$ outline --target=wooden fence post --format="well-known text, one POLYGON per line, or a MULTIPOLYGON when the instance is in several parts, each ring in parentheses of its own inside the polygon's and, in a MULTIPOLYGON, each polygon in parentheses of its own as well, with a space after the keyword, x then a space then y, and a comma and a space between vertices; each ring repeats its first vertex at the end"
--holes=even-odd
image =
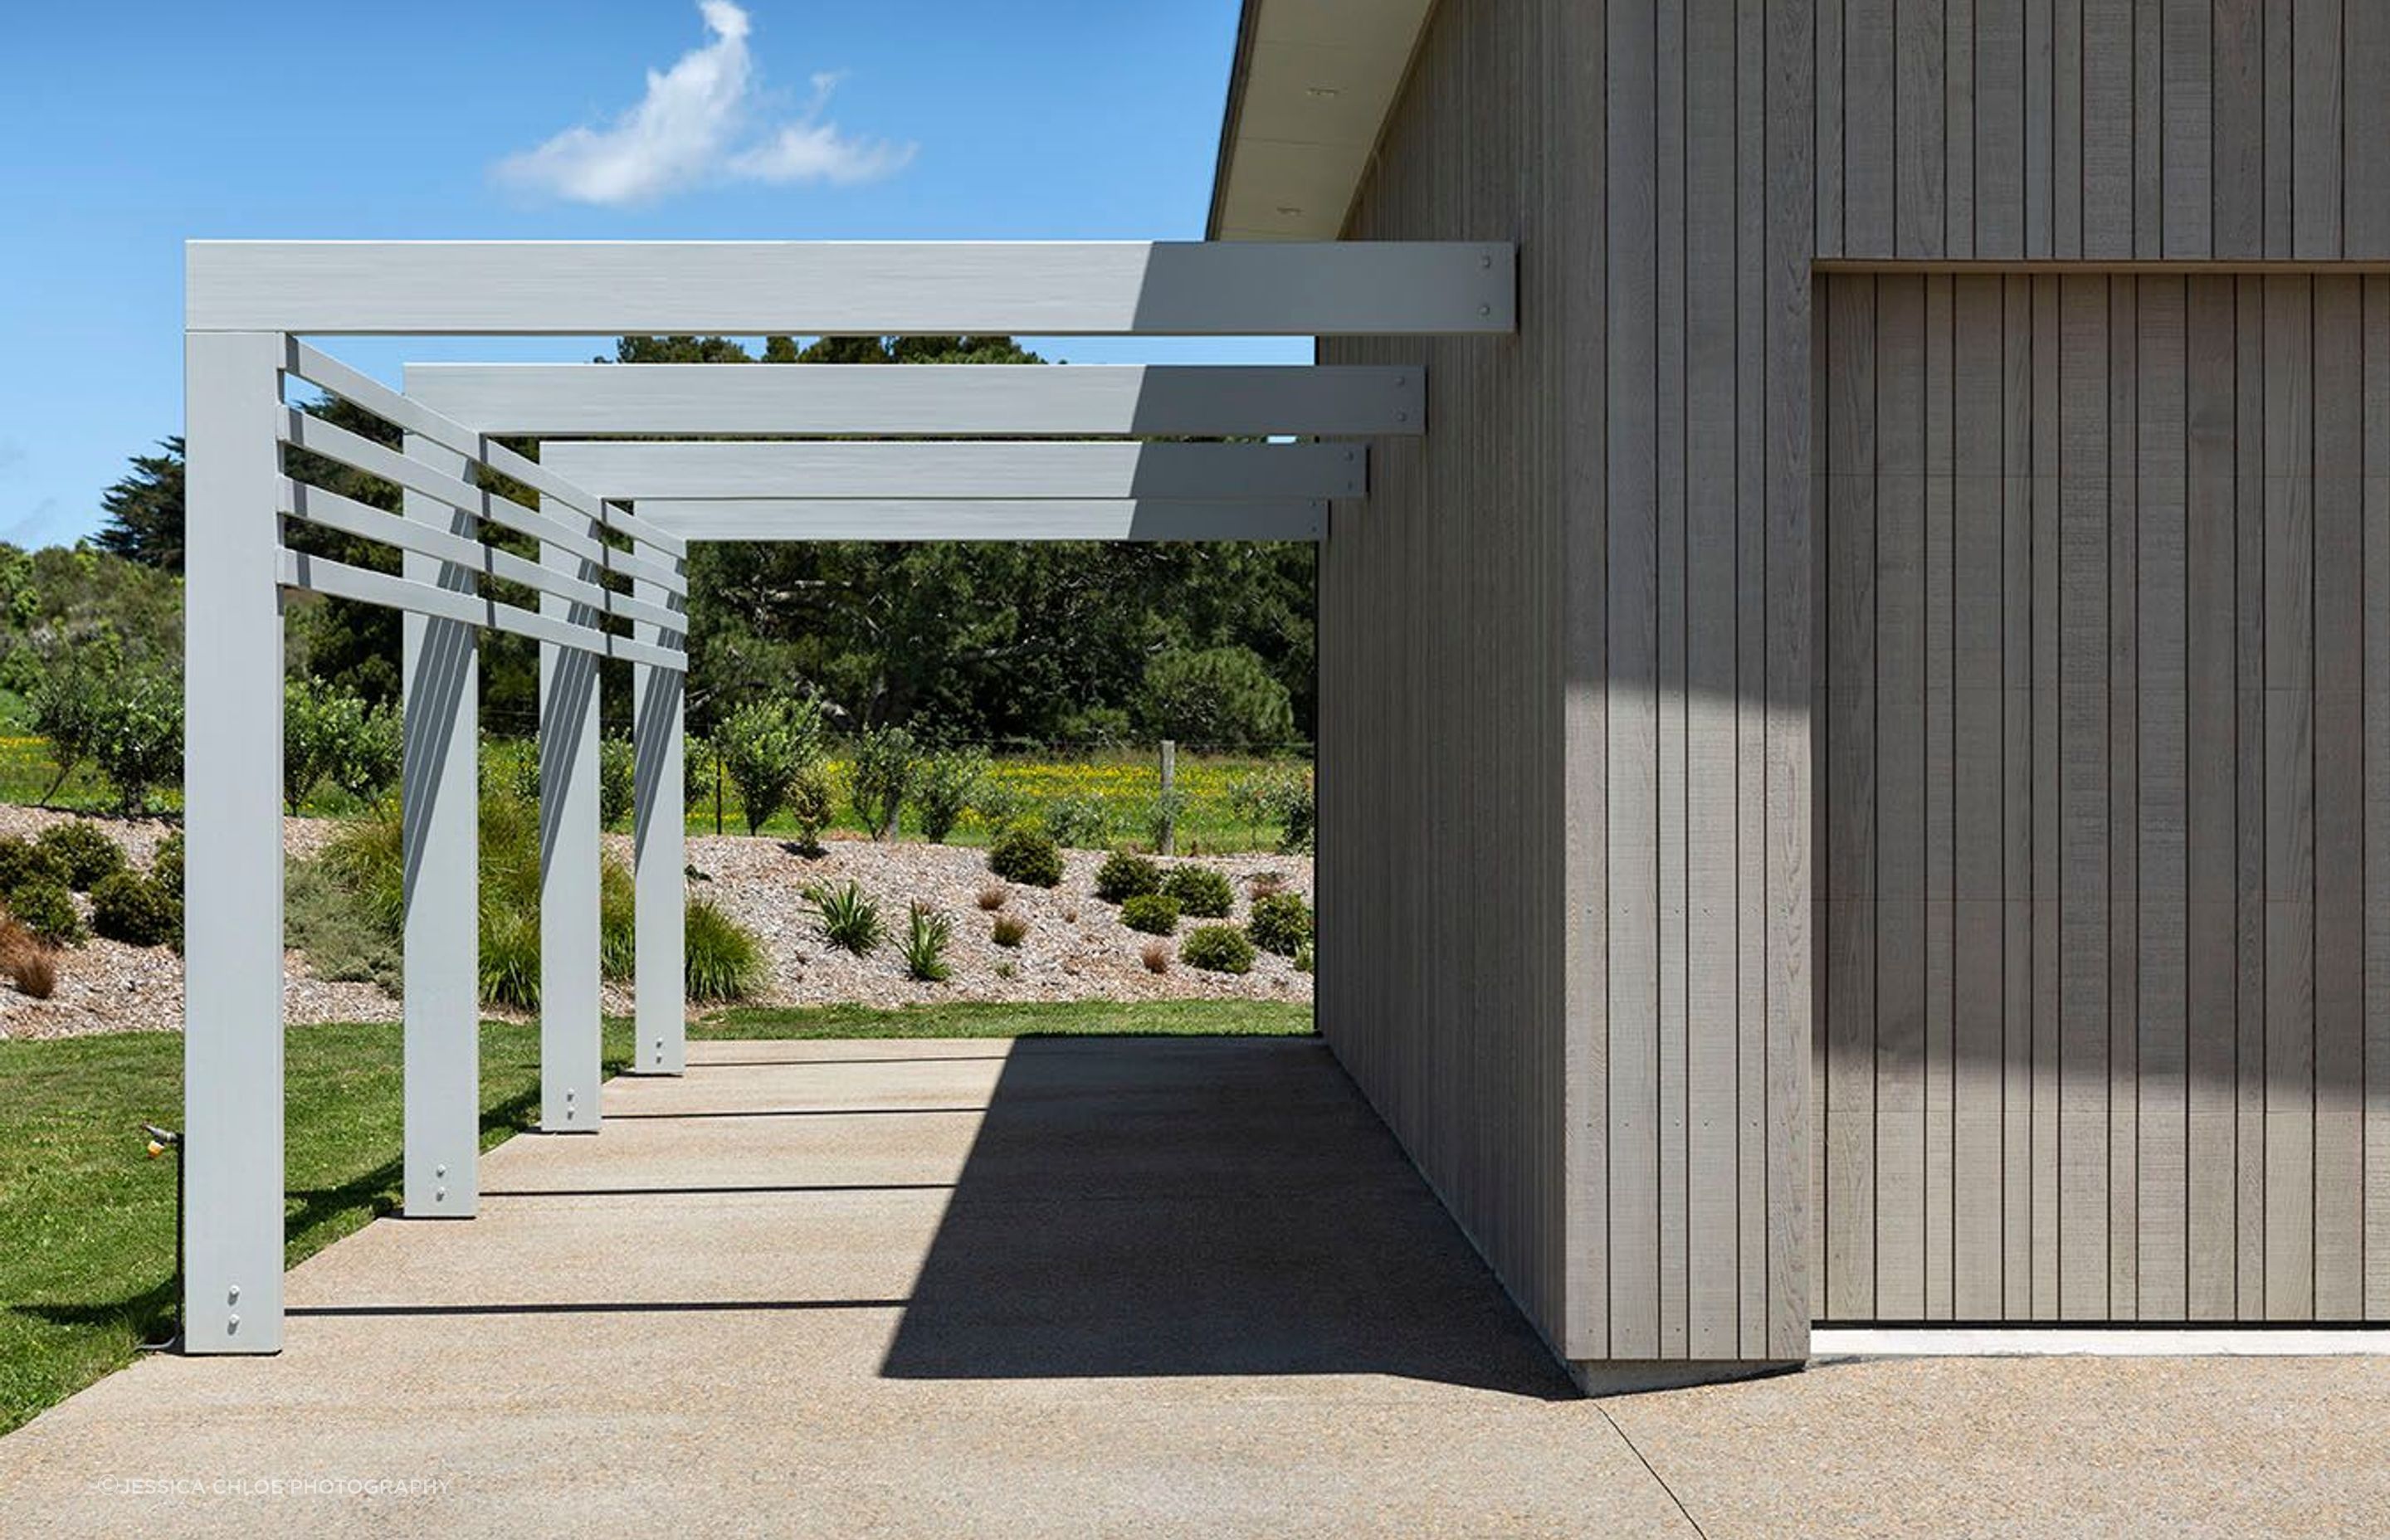
POLYGON ((1163 739, 1160 745, 1160 815, 1158 836, 1159 853, 1167 856, 1175 853, 1176 806, 1174 802, 1176 754, 1176 740, 1163 739))

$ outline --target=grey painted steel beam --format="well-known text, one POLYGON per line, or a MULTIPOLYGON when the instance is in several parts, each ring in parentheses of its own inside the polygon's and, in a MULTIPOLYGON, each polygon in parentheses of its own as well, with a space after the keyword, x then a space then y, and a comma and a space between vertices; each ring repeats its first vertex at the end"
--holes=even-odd
POLYGON ((284 1125, 281 807, 283 629, 276 580, 279 528, 271 515, 278 479, 281 336, 268 332, 195 336, 186 339, 186 491, 185 807, 186 819, 184 1171, 187 1187, 183 1321, 186 1352, 276 1353, 283 1339, 284 1125))
POLYGON ((193 241, 186 246, 186 326, 197 330, 268 328, 294 333, 457 335, 1004 333, 1039 335, 1411 335, 1508 333, 1515 328, 1515 247, 1504 242, 1323 243, 267 242, 193 241))
MULTIPOLYGON (((598 1089, 601 1078, 599 863, 599 673, 597 657, 576 648, 543 641, 539 655, 540 859, 542 1131, 595 1132, 599 1124, 598 1089)), ((598 624, 599 612, 559 596, 541 594, 541 615, 560 626, 578 628, 598 624)), ((543 543, 542 562, 585 582, 597 582, 600 569, 576 551, 543 543)))
MULTIPOLYGON (((467 622, 408 612, 402 618, 404 745, 402 787, 404 928, 404 1207, 409 1217, 470 1217, 477 1212, 480 1122, 478 926, 478 627, 467 622)), ((405 521, 478 553, 473 518, 419 492, 405 494, 405 521)), ((410 549, 402 558, 406 580, 469 596, 476 590, 477 566, 410 549)), ((405 452, 438 470, 460 478, 468 473, 464 454, 410 432, 405 452)))
POLYGON ((915 500, 818 500, 769 499, 649 500, 640 504, 649 518, 693 541, 728 540, 993 541, 1096 540, 1175 541, 1317 541, 1327 534, 1330 503, 1318 499, 1214 502, 1139 499, 915 500))
POLYGON ((733 441, 685 443, 548 442, 542 449, 547 462, 610 499, 789 498, 793 499, 1073 499, 1134 498, 1222 501, 1253 498, 1356 498, 1367 495, 1368 450, 1361 443, 1220 443, 896 442, 887 443, 733 441))
POLYGON ((693 438, 794 435, 1099 438, 1110 436, 1418 436, 1426 427, 1426 370, 1404 366, 914 365, 896 369, 859 369, 843 366, 598 365, 409 364, 405 374, 407 394, 486 433, 549 438, 627 434, 693 438))
POLYGON ((668 556, 685 556, 685 548, 668 535, 648 529, 621 510, 607 508, 594 494, 567 481, 546 467, 491 440, 488 429, 475 429, 434 409, 422 401, 394 391, 294 338, 287 340, 285 372, 353 404, 406 432, 454 452, 461 460, 482 464, 577 512, 604 519, 611 528, 656 545, 668 556))
MULTIPOLYGON (((686 875, 684 808, 684 672, 635 664, 632 673, 634 720, 635 1046, 632 1072, 679 1075, 685 1068, 686 1017, 685 956, 686 875)), ((673 597, 658 584, 640 581, 634 592, 647 616, 635 622, 637 640, 654 646, 683 645, 687 624, 686 615, 672 610, 673 597)))

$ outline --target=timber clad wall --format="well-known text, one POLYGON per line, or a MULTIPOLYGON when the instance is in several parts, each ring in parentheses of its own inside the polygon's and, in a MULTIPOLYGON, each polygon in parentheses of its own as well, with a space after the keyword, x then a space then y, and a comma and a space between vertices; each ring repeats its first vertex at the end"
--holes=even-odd
POLYGON ((1856 260, 2327 260, 2390 257, 2390 6, 2374 0, 1816 0, 1818 255, 1856 260))
POLYGON ((1321 1026, 1530 1316, 1571 1360, 1800 1358, 1811 1319, 2351 1319, 2390 1313, 2390 279, 2337 275, 1816 274, 1816 263, 2390 260, 2390 5, 2338 0, 1443 0, 1347 223, 1349 238, 1512 238, 1521 244, 1521 335, 1500 341, 1322 343, 1322 361, 1427 364, 1428 436, 1377 447, 1370 502, 1337 508, 1321 576, 1321 1026))
POLYGON ((2390 277, 2197 275, 2183 276, 1839 276, 1824 280, 1822 537, 1826 555, 1819 799, 1826 811, 1825 1076, 1816 1113, 1825 1169, 1817 1312, 1834 1319, 2371 1320, 2390 1318, 2390 277))
MULTIPOLYGON (((1558 339, 1532 328, 1515 339, 1323 341, 1321 362, 1424 365, 1433 436, 1376 443, 1371 498, 1334 507, 1319 582, 1321 715, 1318 842, 1325 853, 1318 968, 1321 1028, 1337 1053, 1532 1319, 1557 1344, 1565 1293, 1562 843, 1548 837, 1561 824, 1562 548, 1553 456, 1561 452, 1558 339)), ((1516 189, 1546 132, 1525 39, 1511 32, 1528 7, 1450 7, 1439 19, 1359 221, 1424 238, 1466 228, 1524 234, 1549 258, 1542 202, 1523 211, 1516 189), (1466 118, 1481 126, 1463 142, 1448 126, 1466 118)), ((1550 289, 1523 277, 1523 303, 1550 304, 1550 289)))
POLYGON ((1441 6, 1346 233, 1354 238, 1428 238, 1462 230, 1521 242, 1523 332, 1515 343, 1323 342, 1322 362, 1426 361, 1431 430, 1424 443, 1378 445, 1369 503, 1339 507, 1322 555, 1322 789, 1321 1029, 1533 1318, 1571 1360, 1803 1357, 1809 1008, 1807 383, 1811 191, 1806 12, 1725 1, 1662 9, 1535 0, 1441 6))

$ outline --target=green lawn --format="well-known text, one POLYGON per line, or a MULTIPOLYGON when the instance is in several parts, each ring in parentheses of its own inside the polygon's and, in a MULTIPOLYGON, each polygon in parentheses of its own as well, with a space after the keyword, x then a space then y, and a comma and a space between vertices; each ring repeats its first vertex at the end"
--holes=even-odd
MULTIPOLYGON (((138 1033, 53 1041, 0 1042, 0 1433, 132 1359, 138 1341, 167 1329, 173 1247, 173 1162, 144 1158, 140 1122, 180 1124, 182 1037, 175 1033, 138 1033)), ((308 1026, 288 1033, 286 1091, 288 1212, 286 1261, 293 1264, 397 1206, 401 1188, 401 1034, 396 1024, 308 1026)), ((879 1013, 854 1007, 739 1010, 692 1027, 697 1038, 1305 1033, 1313 1029, 1309 1006, 1245 1002, 945 1005, 879 1013)), ((537 1122, 537 1026, 491 1022, 482 1031, 482 1136, 484 1149, 537 1122)), ((604 1054, 610 1074, 628 1060, 628 1029, 610 1022, 604 1054)))

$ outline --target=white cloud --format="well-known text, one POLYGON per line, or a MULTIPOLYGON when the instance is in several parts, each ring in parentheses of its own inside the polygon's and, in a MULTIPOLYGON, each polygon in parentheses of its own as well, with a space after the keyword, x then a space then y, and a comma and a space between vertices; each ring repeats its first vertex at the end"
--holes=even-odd
POLYGON ((839 76, 816 74, 813 98, 794 121, 758 125, 758 74, 748 49, 751 18, 732 0, 700 0, 700 9, 712 40, 662 72, 649 71, 646 96, 637 105, 603 125, 575 125, 530 150, 505 159, 494 170, 498 180, 525 190, 591 204, 623 205, 649 202, 671 193, 722 180, 853 185, 893 174, 912 160, 916 146, 847 136, 824 116, 839 76))

